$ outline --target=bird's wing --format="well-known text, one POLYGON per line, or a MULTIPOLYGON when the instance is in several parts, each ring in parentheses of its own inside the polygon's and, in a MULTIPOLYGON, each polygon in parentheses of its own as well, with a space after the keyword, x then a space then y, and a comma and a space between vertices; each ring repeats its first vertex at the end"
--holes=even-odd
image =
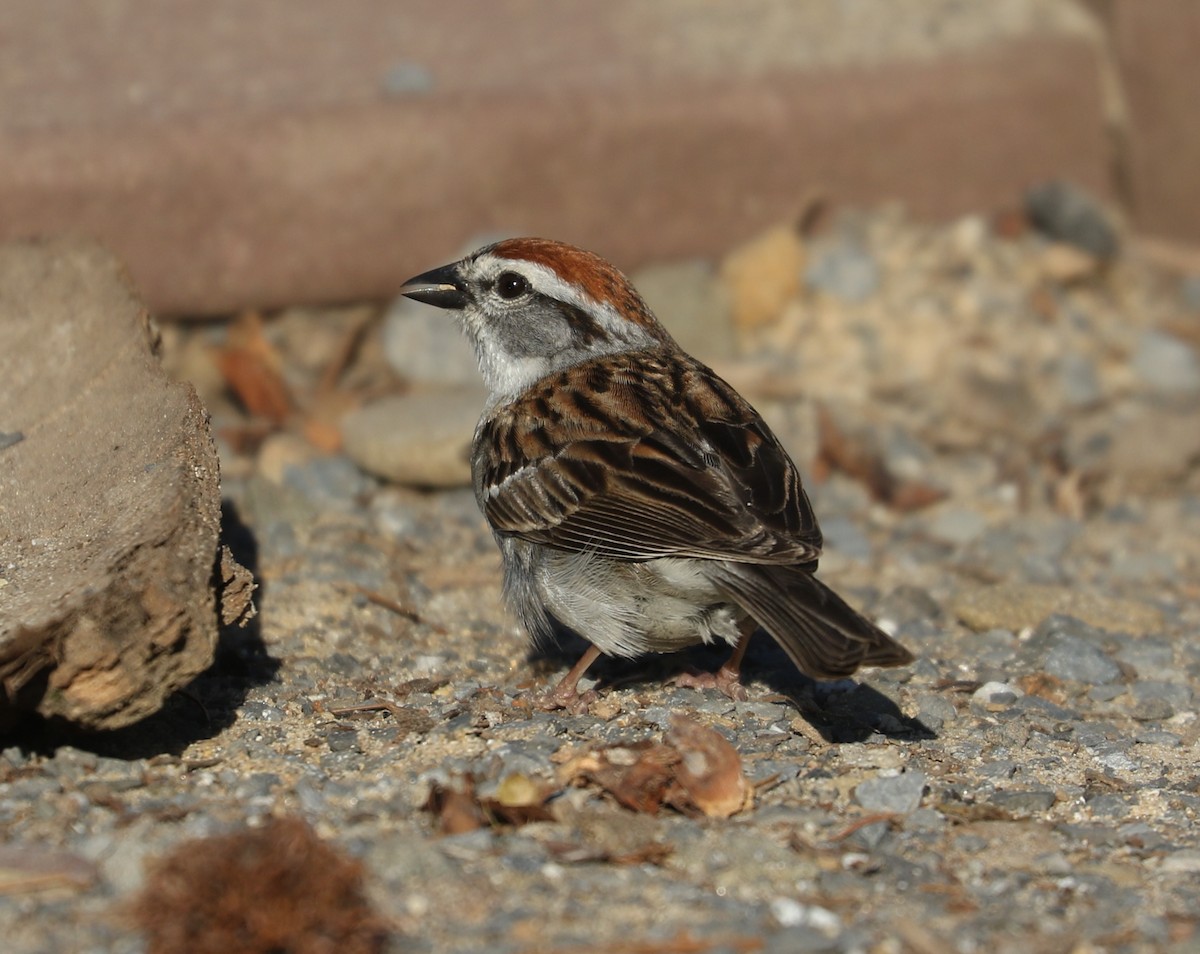
POLYGON ((563 550, 588 551, 628 561, 674 556, 768 564, 816 564, 822 538, 794 464, 761 418, 740 395, 708 369, 680 353, 666 350, 603 357, 568 369, 544 380, 517 400, 486 415, 476 436, 475 491, 495 531, 563 550))

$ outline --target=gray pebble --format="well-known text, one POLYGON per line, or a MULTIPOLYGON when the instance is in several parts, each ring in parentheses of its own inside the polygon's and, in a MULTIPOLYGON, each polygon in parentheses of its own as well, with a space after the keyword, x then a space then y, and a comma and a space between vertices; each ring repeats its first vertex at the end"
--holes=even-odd
POLYGON ((918 807, 926 785, 926 775, 918 770, 910 770, 894 776, 883 776, 868 780, 858 785, 854 793, 855 800, 868 811, 893 812, 900 814, 909 814, 918 807))
POLYGON ((1014 775, 1016 768, 1016 763, 1010 760, 1004 759, 995 759, 993 760, 985 761, 979 770, 981 775, 986 778, 997 779, 1006 779, 1010 778, 1014 775))
POLYGON ((630 277, 633 283, 656 316, 685 350, 704 361, 721 360, 736 350, 731 301, 727 285, 716 275, 709 263, 699 260, 645 266, 630 277))
POLYGON ((873 552, 871 543, 869 538, 856 521, 844 516, 835 514, 821 520, 821 527, 824 534, 826 552, 833 553, 842 558, 864 562, 869 562, 873 552))
POLYGON ((1034 813, 1048 811, 1056 802, 1056 792, 1050 791, 1028 790, 1030 791, 1018 791, 996 792, 989 796, 987 800, 989 804, 1007 811, 1018 813, 1034 813))
POLYGON ((486 400, 486 392, 477 380, 467 386, 386 397, 346 415, 341 423, 345 452, 360 468, 385 479, 412 486, 443 488, 465 486, 470 484, 469 447, 476 423, 486 400))
POLYGON ((1110 215, 1098 199, 1080 187, 1066 181, 1050 181, 1029 189, 1025 198, 1026 210, 1035 226, 1048 237, 1074 245, 1101 259, 1111 259, 1117 254, 1119 247, 1118 235, 1110 215))
POLYGON ((1043 664, 1046 672, 1059 678, 1090 684, 1104 684, 1113 682, 1120 678, 1121 670, 1117 663, 1107 656, 1097 643, 1097 630, 1078 620, 1064 616, 1053 616, 1039 627, 1032 638, 1031 643, 1044 641, 1048 648, 1043 664))
POLYGON ((1194 349, 1183 341, 1168 333, 1156 330, 1145 330, 1139 337, 1132 359, 1132 367, 1145 387, 1155 393, 1171 395, 1176 394, 1192 394, 1200 392, 1200 362, 1194 349))
POLYGON ((339 753, 340 752, 353 751, 358 749, 358 730, 335 727, 326 733, 327 743, 331 752, 339 753))
POLYGON ((954 546, 960 546, 970 543, 979 537, 987 528, 987 519, 977 511, 961 507, 951 507, 938 510, 926 524, 926 531, 932 539, 954 546))
POLYGON ((433 385, 477 385, 479 378, 478 364, 472 348, 455 321, 449 320, 444 312, 401 296, 395 300, 384 319, 383 344, 386 359, 396 373, 410 383, 433 385))
POLYGON ((848 238, 844 238, 817 251, 805 270, 804 278, 808 286, 848 302, 860 302, 870 297, 878 290, 881 278, 879 266, 873 255, 857 241, 848 238))
POLYGON ((751 718, 765 722, 772 722, 786 718, 788 714, 788 708, 781 704, 768 702, 750 701, 740 701, 735 704, 735 713, 742 718, 751 718))
POLYGON ((1161 745, 1170 748, 1175 748, 1181 745, 1182 740, 1179 735, 1165 730, 1157 729, 1147 729, 1135 735, 1135 742, 1141 744, 1161 745))
POLYGON ((1135 718, 1139 707, 1149 704, 1159 705, 1166 714, 1153 717, 1162 719, 1169 718, 1177 712, 1187 710, 1192 704, 1192 692, 1188 686, 1180 683, 1148 680, 1133 683, 1129 689, 1135 703, 1135 718))
POLYGON ((1096 404, 1103 398, 1104 394, 1095 363, 1091 357, 1078 352, 1069 352, 1061 356, 1055 367, 1055 375, 1062 398, 1067 407, 1073 410, 1081 410, 1096 404))
POLYGON ((284 485, 298 491, 308 500, 324 509, 341 510, 353 510, 357 505, 357 498, 369 488, 371 483, 351 461, 342 456, 318 457, 303 464, 291 464, 285 467, 283 475, 284 485))

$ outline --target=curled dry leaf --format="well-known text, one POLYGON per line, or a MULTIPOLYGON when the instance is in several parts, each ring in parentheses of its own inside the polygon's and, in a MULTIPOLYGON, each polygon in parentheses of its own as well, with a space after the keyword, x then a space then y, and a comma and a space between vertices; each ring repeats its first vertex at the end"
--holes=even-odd
POLYGON ((715 730, 678 715, 673 720, 664 742, 646 741, 629 745, 611 746, 583 753, 568 760, 558 774, 563 783, 593 783, 606 790, 622 805, 634 811, 655 814, 664 803, 686 814, 727 817, 752 805, 752 788, 745 779, 737 750, 715 730))
POLYGON ((502 779, 493 796, 481 797, 477 791, 475 779, 470 776, 465 777, 458 788, 438 783, 434 784, 422 808, 436 816, 441 833, 448 835, 465 833, 487 825, 494 827, 509 826, 518 827, 533 822, 553 819, 547 802, 557 791, 520 773, 514 773, 502 779))
POLYGON ((277 426, 285 422, 291 413, 294 404, 291 393, 281 374, 282 361, 277 351, 264 334, 261 316, 254 312, 248 312, 241 315, 230 329, 228 343, 217 352, 216 363, 228 386, 251 415, 264 418, 277 426))
POLYGON ((484 825, 485 820, 475 792, 474 780, 468 776, 462 780, 461 789, 438 783, 434 783, 422 808, 435 816, 441 833, 445 835, 461 834, 476 830, 484 825))
POLYGON ((706 816, 725 818, 752 806, 753 790, 743 773, 740 755, 732 744, 713 728, 704 726, 688 718, 674 716, 666 738, 681 756, 676 772, 676 779, 692 803, 706 816))

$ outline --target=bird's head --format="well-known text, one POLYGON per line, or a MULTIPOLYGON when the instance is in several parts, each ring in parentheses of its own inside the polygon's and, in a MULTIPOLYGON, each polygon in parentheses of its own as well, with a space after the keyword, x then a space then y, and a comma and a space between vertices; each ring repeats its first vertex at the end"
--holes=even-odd
POLYGON ((594 254, 563 243, 537 238, 513 238, 489 245, 456 262, 418 275, 404 284, 399 293, 415 300, 457 312, 477 355, 485 383, 495 398, 514 397, 546 375, 597 356, 670 345, 673 341, 622 272, 594 254))

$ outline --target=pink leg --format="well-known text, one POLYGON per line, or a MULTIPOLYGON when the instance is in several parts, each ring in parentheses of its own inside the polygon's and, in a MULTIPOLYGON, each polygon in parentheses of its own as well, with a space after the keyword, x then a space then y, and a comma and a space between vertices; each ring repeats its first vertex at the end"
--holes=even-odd
POLYGON ((734 700, 743 701, 749 698, 748 690, 740 683, 740 670, 750 639, 758 626, 752 619, 742 626, 741 635, 730 657, 719 669, 716 673, 693 673, 684 674, 676 678, 675 685, 698 688, 715 688, 734 700))
POLYGON ((538 708, 551 709, 565 709, 574 713, 585 712, 589 703, 595 699, 595 693, 590 691, 581 695, 578 690, 578 681, 601 654, 594 645, 590 645, 574 666, 563 677, 553 689, 541 695, 534 703, 538 708))

